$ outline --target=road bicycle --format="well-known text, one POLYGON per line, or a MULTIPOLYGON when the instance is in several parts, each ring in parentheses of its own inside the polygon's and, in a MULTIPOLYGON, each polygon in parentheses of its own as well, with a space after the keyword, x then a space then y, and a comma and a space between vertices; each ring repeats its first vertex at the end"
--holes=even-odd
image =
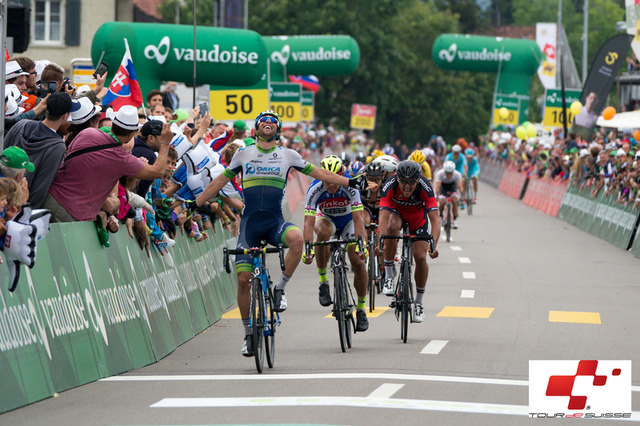
POLYGON ((376 223, 372 223, 364 226, 368 232, 369 230, 369 235, 367 247, 369 254, 367 261, 368 283, 369 307, 369 312, 373 312, 375 309, 375 296, 381 292, 382 271, 379 259, 375 254, 375 250, 378 245, 378 238, 376 230, 378 226, 376 223))
POLYGON ((323 246, 329 246, 330 250, 330 266, 333 276, 334 296, 332 312, 337 321, 339 334, 340 345, 342 352, 346 352, 346 348, 351 348, 352 344, 352 329, 355 334, 355 324, 354 313, 356 306, 351 287, 348 280, 346 258, 347 245, 353 243, 357 243, 360 251, 363 249, 362 238, 356 239, 332 239, 328 241, 322 241, 311 243, 307 239, 305 243, 305 253, 309 258, 312 247, 323 246))
POLYGON ((467 207, 467 211, 468 215, 472 215, 472 208, 475 195, 473 187, 473 183, 470 177, 466 177, 468 178, 465 178, 465 199, 467 207))
POLYGON ((451 230, 453 226, 454 217, 453 216, 453 206, 452 201, 450 196, 447 196, 446 202, 443 210, 442 225, 444 229, 445 233, 446 241, 450 243, 451 230))
POLYGON ((250 326, 252 330, 252 336, 255 362, 258 373, 262 373, 264 364, 265 352, 268 367, 273 368, 275 360, 275 339, 276 329, 280 324, 280 316, 274 309, 274 299, 270 275, 266 265, 266 253, 278 253, 281 271, 285 270, 283 245, 279 244, 277 248, 271 247, 266 247, 266 243, 262 243, 260 247, 245 249, 233 249, 223 248, 225 271, 230 274, 229 255, 251 255, 253 268, 251 283, 250 326))
POLYGON ((412 246, 413 242, 418 241, 427 241, 430 247, 430 251, 433 252, 435 247, 432 235, 425 231, 423 235, 409 235, 407 226, 405 224, 402 235, 387 235, 383 234, 380 239, 381 249, 383 248, 385 239, 393 239, 402 240, 402 250, 400 266, 400 274, 396 284, 394 294, 395 302, 394 306, 396 319, 401 323, 401 339, 405 344, 407 341, 409 321, 413 322, 413 314, 412 310, 413 298, 413 289, 411 276, 412 246))

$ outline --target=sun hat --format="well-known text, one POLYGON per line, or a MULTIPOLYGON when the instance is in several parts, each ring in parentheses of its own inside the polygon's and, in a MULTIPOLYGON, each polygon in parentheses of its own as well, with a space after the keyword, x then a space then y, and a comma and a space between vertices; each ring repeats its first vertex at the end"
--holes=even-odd
POLYGON ((47 65, 51 63, 50 61, 46 60, 39 60, 35 61, 35 66, 36 64, 35 70, 37 74, 36 77, 36 83, 39 83, 41 80, 41 76, 44 69, 47 65))
POLYGON ((76 111, 72 111, 68 120, 70 122, 73 124, 80 124, 84 123, 102 111, 101 106, 95 105, 91 101, 88 97, 83 97, 78 100, 80 107, 76 111))
POLYGON ((7 167, 17 169, 25 169, 30 172, 34 172, 35 168, 34 164, 29 161, 27 153, 21 148, 14 146, 10 146, 0 153, 0 163, 7 167))
POLYGON ((18 87, 14 84, 8 84, 6 85, 5 86, 5 94, 13 98, 18 106, 22 104, 26 99, 26 98, 20 91, 18 87))
POLYGON ((27 72, 23 71, 17 61, 8 61, 6 64, 5 80, 9 80, 20 76, 27 76, 30 74, 27 72))
POLYGON ((7 96, 6 99, 6 106, 7 108, 5 113, 5 117, 8 118, 13 118, 19 115, 24 112, 24 108, 18 106, 16 102, 11 96, 7 96))
POLYGON ((115 114, 112 120, 113 124, 123 129, 131 131, 135 131, 139 130, 141 126, 140 126, 138 118, 138 113, 137 108, 131 105, 125 105, 120 108, 115 114))
POLYGON ((582 148, 579 153, 579 157, 582 158, 589 156, 590 154, 589 150, 582 148))

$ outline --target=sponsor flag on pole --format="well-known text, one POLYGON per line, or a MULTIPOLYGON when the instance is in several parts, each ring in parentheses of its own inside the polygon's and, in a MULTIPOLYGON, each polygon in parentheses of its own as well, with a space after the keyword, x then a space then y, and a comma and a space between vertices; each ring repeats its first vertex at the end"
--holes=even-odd
POLYGON ((289 75, 289 81, 295 83, 301 83, 302 87, 315 93, 320 89, 319 81, 318 78, 312 75, 306 76, 297 76, 289 75))
POLYGON ((134 68, 127 40, 125 37, 125 53, 120 66, 115 75, 103 100, 103 105, 110 105, 115 112, 125 105, 131 105, 137 108, 141 106, 143 98, 134 68))

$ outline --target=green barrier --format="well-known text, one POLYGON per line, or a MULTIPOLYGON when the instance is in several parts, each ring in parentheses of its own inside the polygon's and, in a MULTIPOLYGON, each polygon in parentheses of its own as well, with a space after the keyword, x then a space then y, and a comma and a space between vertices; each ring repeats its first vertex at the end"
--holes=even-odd
POLYGON ((583 190, 573 185, 569 185, 558 214, 559 218, 620 248, 626 250, 633 236, 634 229, 638 216, 638 211, 631 205, 624 206, 615 202, 615 195, 605 196, 602 189, 595 198, 591 198, 589 190, 583 190))
POLYGON ((161 256, 153 247, 150 259, 124 230, 110 236, 111 247, 105 249, 99 245, 92 222, 65 224, 52 224, 50 234, 39 242, 36 266, 30 270, 23 266, 20 281, 14 293, 8 293, 8 271, 6 265, 0 265, 0 373, 0 412, 4 412, 50 396, 54 393, 105 377, 153 363, 219 319, 222 313, 235 301, 236 285, 235 276, 221 272, 222 245, 235 246, 235 238, 227 231, 209 232, 209 238, 199 243, 179 235, 169 255, 161 256))

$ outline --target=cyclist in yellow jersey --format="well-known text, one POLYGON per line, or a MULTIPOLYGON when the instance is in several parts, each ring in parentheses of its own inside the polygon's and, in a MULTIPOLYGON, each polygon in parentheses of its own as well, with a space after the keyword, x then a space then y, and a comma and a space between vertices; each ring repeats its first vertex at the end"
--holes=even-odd
POLYGON ((418 163, 421 167, 421 173, 430 183, 432 178, 431 168, 429 164, 426 160, 425 156, 423 152, 419 150, 414 150, 408 159, 418 163))

